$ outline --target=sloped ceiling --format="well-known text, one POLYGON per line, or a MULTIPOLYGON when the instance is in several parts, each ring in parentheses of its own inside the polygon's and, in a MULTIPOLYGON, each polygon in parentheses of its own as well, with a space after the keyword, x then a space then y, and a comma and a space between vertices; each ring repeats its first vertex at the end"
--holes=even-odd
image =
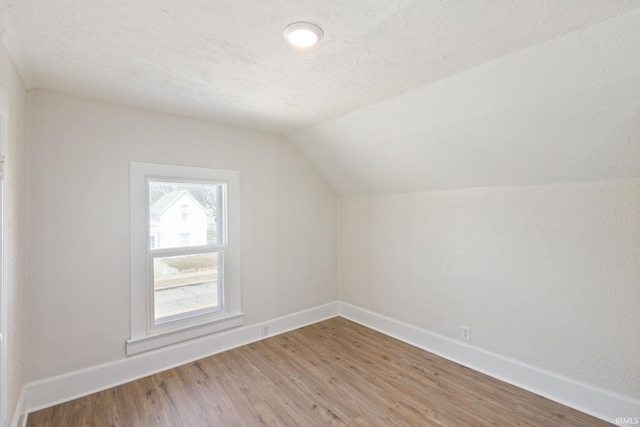
POLYGON ((86 2, 74 0, 0 0, 0 32, 28 88, 36 88, 100 99, 143 108, 285 134, 311 127, 370 105, 425 86, 500 57, 549 40, 638 7, 638 0, 493 0, 471 1, 418 0, 303 0, 299 1, 275 0, 94 0, 86 2), (281 31, 288 23, 302 20, 312 21, 324 28, 325 38, 316 48, 302 53, 284 44, 281 31))
POLYGON ((339 195, 365 195, 493 186, 532 185, 640 177, 640 16, 637 10, 613 19, 511 54, 441 80, 435 83, 299 132, 291 136, 307 157, 321 172, 339 195))
POLYGON ((0 0, 0 32, 27 86, 254 129, 288 135, 340 195, 363 195, 490 186, 525 185, 636 177, 640 176, 639 131, 639 0, 516 0, 451 1, 421 0, 293 1, 281 0, 94 0, 88 3, 74 0, 0 0), (288 23, 303 20, 314 22, 324 28, 325 38, 312 50, 298 51, 285 44, 281 32, 288 23))

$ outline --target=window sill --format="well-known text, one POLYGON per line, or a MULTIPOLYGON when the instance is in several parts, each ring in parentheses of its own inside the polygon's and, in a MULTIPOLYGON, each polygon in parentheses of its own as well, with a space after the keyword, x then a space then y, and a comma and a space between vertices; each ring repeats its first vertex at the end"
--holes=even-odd
POLYGON ((168 331, 146 336, 141 338, 129 339, 126 343, 126 356, 130 356, 157 349, 182 342, 243 325, 244 319, 244 313, 233 315, 217 320, 203 324, 191 326, 176 330, 168 331))

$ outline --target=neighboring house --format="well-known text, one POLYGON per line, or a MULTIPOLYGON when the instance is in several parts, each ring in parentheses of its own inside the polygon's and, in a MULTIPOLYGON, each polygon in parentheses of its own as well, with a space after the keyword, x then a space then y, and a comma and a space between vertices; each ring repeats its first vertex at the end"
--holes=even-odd
POLYGON ((150 209, 151 226, 150 231, 150 247, 154 249, 203 245, 207 243, 207 211, 188 191, 183 190, 165 194, 152 205, 150 209))

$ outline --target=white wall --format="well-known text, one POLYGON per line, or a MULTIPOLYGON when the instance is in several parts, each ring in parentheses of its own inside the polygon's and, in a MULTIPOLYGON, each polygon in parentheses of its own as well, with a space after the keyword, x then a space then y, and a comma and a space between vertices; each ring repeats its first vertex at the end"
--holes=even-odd
POLYGON ((242 247, 242 296, 245 324, 249 325, 334 301, 338 298, 337 269, 337 198, 291 142, 281 137, 49 93, 35 91, 29 96, 30 132, 28 167, 29 210, 27 315, 28 319, 27 368, 29 382, 123 358, 125 341, 129 336, 129 161, 161 163, 240 170, 242 247))
POLYGON ((640 343, 638 332, 640 321, 640 186, 640 11, 634 11, 510 55, 291 136, 341 197, 340 204, 341 300, 448 337, 459 339, 461 325, 471 327, 472 345, 636 399, 640 398, 640 343))
POLYGON ((577 184, 473 189, 378 196, 342 198, 340 203, 341 239, 341 300, 450 338, 460 339, 460 325, 471 327, 472 345, 593 385, 634 398, 640 398, 640 341, 638 337, 640 286, 640 179, 577 184))
POLYGON ((6 291, 7 326, 8 366, 8 410, 6 415, 10 418, 13 414, 18 401, 21 388, 25 381, 25 366, 23 354, 25 335, 23 300, 25 284, 24 274, 25 206, 26 143, 24 118, 25 114, 26 91, 18 74, 2 43, 0 43, 0 89, 8 101, 7 107, 8 117, 8 138, 5 148, 6 168, 5 177, 4 246, 4 276, 6 291))

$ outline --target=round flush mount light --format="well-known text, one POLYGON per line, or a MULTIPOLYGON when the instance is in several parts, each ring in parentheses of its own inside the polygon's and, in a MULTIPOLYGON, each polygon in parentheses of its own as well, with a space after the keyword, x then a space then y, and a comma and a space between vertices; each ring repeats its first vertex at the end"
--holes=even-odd
POLYGON ((322 39, 323 35, 321 28, 313 24, 305 22, 298 22, 288 25, 284 30, 284 38, 292 45, 296 47, 305 48, 313 46, 322 39))

